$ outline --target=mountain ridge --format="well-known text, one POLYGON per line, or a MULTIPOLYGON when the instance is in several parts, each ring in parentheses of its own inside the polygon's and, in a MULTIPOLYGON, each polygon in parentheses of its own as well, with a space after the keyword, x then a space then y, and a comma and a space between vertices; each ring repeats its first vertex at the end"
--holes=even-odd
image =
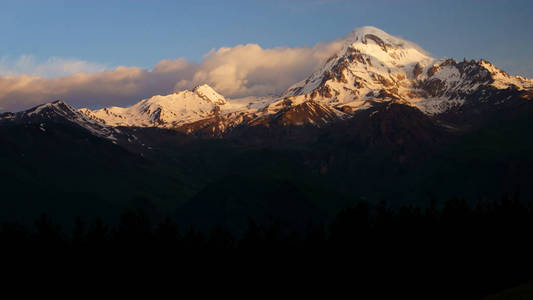
POLYGON ((291 86, 277 98, 250 98, 245 102, 238 99, 226 99, 207 85, 200 86, 207 92, 198 99, 193 99, 198 103, 211 103, 207 106, 198 105, 185 108, 187 99, 172 96, 197 93, 198 87, 192 91, 183 91, 165 96, 156 96, 142 101, 128 108, 106 108, 94 111, 82 109, 83 113, 108 125, 173 128, 189 134, 200 132, 204 135, 220 136, 231 130, 241 127, 276 124, 280 126, 320 126, 345 119, 356 111, 371 108, 377 103, 391 101, 415 107, 425 113, 438 119, 440 115, 449 115, 459 112, 466 102, 491 102, 495 107, 509 101, 531 100, 530 92, 533 88, 533 80, 519 76, 511 76, 484 59, 458 62, 452 59, 436 59, 412 42, 388 34, 377 28, 368 26, 355 29, 345 37, 343 48, 324 62, 321 67, 306 79, 291 86), (509 99, 498 99, 501 90, 514 90, 509 99), (158 101, 172 103, 176 105, 157 105, 158 101), (482 89, 485 96, 473 99, 482 89), (155 105, 151 110, 142 105, 148 103, 155 105), (141 117, 146 111, 150 111, 150 118, 141 117), (322 117, 317 117, 316 109, 322 117))
POLYGON ((115 135, 121 131, 87 116, 74 108, 62 100, 57 100, 52 102, 36 106, 27 110, 15 113, 6 113, 0 114, 0 123, 35 123, 39 124, 41 131, 46 131, 46 123, 50 122, 59 123, 69 123, 80 127, 88 131, 93 135, 116 141, 115 135))
MULTIPOLYGON (((297 126, 319 127, 352 118, 358 110, 374 109, 377 104, 391 102, 414 107, 432 118, 461 126, 477 123, 486 117, 480 114, 493 114, 518 105, 533 99, 533 80, 519 76, 511 76, 485 60, 466 60, 459 62, 452 59, 436 59, 412 42, 391 35, 374 27, 367 26, 356 29, 345 37, 343 48, 324 62, 322 66, 306 79, 291 86, 278 97, 251 97, 239 99, 226 98, 205 83, 190 90, 178 91, 168 95, 157 95, 144 99, 129 107, 110 107, 94 110, 84 108, 59 110, 58 114, 101 136, 115 139, 111 132, 117 127, 155 127, 177 130, 190 135, 221 137, 248 127, 297 126)), ((47 109, 49 103, 26 111, 27 116, 33 111, 47 109)), ((9 119, 9 114, 5 114, 4 120, 9 119)))
MULTIPOLYGON (((4 216, 29 215, 23 208, 30 206, 54 212, 66 204, 74 209, 64 215, 78 214, 77 200, 88 206, 80 212, 95 215, 108 211, 106 204, 123 210, 138 207, 154 211, 153 218, 168 214, 189 220, 184 228, 221 207, 235 207, 238 216, 217 212, 217 220, 231 219, 239 225, 277 197, 294 196, 295 211, 332 215, 356 199, 366 199, 375 204, 383 200, 395 205, 406 203, 426 203, 436 197, 449 198, 456 196, 471 199, 493 197, 520 189, 527 198, 533 195, 531 188, 531 121, 533 92, 530 79, 508 75, 486 61, 431 60, 422 50, 373 30, 352 34, 344 52, 339 52, 301 84, 302 89, 289 88, 283 96, 276 97, 229 99, 206 85, 168 95, 159 95, 144 99, 128 108, 108 108, 99 110, 75 109, 61 100, 41 105, 25 111, 0 115, 0 129, 5 146, 0 150, 5 174, 4 189, 13 200, 28 186, 36 186, 39 191, 28 189, 22 202, 4 201, 4 216), (401 59, 412 57, 406 51, 420 58, 403 65, 401 59), (255 199, 252 191, 264 191, 267 197, 255 199), (41 190, 47 193, 46 201, 39 202, 41 190), (62 199, 53 207, 47 201, 55 198, 62 199), (96 198, 99 205, 91 210, 96 198)), ((284 213, 282 203, 274 204, 271 211, 284 213)))

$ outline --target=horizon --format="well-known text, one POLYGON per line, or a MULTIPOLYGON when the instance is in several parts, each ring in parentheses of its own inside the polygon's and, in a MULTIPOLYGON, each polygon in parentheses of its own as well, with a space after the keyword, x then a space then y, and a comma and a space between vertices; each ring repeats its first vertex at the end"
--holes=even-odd
POLYGON ((314 1, 297 0, 288 2, 280 1, 230 1, 222 4, 216 1, 200 1, 193 3, 177 3, 170 1, 112 1, 108 2, 60 1, 35 2, 31 1, 6 1, 7 9, 0 13, 6 41, 0 53, 0 111, 16 111, 59 99, 77 107, 99 108, 107 106, 127 106, 154 95, 163 95, 207 83, 224 96, 230 98, 279 94, 289 86, 308 77, 335 48, 334 43, 358 27, 373 26, 418 45, 437 59, 486 59, 509 74, 533 77, 532 39, 524 39, 518 28, 533 28, 533 22, 528 16, 533 10, 533 4, 527 1, 513 1, 513 5, 490 1, 478 2, 433 1, 429 4, 419 1, 405 1, 401 3, 390 1, 314 1), (110 84, 131 80, 118 90, 110 84), (257 68, 269 69, 265 76, 254 73, 257 68), (275 78, 282 69, 283 78, 275 78), (413 14, 420 18, 406 18, 413 14), (263 80, 260 85, 253 81, 263 80))

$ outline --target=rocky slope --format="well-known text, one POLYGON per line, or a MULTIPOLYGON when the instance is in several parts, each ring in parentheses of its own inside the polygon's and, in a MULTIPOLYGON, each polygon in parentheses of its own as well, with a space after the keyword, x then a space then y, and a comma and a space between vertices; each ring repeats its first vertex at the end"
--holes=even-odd
POLYGON ((58 100, 53 102, 37 106, 25 111, 14 113, 8 113, 0 114, 0 124, 37 124, 41 131, 45 132, 47 125, 59 123, 80 127, 88 131, 93 135, 116 141, 116 135, 121 132, 119 129, 112 127, 87 116, 69 105, 62 101, 58 100))

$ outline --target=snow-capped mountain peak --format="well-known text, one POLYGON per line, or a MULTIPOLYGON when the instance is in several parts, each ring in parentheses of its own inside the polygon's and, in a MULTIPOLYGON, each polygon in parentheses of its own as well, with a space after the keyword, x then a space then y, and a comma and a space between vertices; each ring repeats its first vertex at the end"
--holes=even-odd
POLYGON ((227 103, 226 99, 207 84, 203 84, 198 86, 193 89, 193 92, 197 94, 199 96, 218 105, 223 105, 227 103))
POLYGON ((403 63, 416 61, 417 62, 426 58, 431 58, 427 52, 414 43, 389 34, 375 27, 369 26, 355 28, 351 33, 344 37, 345 43, 342 53, 346 53, 349 48, 358 49, 366 53, 372 53, 380 56, 381 61, 387 62, 403 62, 403 63), (387 53, 388 55, 383 55, 383 53, 387 53))
POLYGON ((41 130, 46 131, 47 124, 52 123, 57 123, 70 124, 81 127, 89 131, 91 134, 112 140, 116 140, 114 133, 118 132, 115 128, 108 126, 89 117, 61 100, 58 100, 53 102, 42 104, 24 111, 13 113, 5 113, 0 116, 0 122, 10 122, 28 124, 39 124, 41 130))
POLYGON ((479 63, 483 68, 489 72, 492 80, 492 86, 497 88, 502 89, 508 88, 512 86, 519 89, 533 89, 533 80, 520 76, 513 76, 508 74, 504 71, 496 67, 488 61, 484 60, 480 60, 479 63))
POLYGON ((201 85, 191 90, 186 90, 167 95, 157 95, 143 100, 129 107, 110 107, 92 111, 88 109, 79 109, 83 114, 109 125, 118 126, 139 126, 144 127, 148 126, 173 127, 207 118, 218 114, 223 106, 227 104, 226 99, 207 85, 201 85))
POLYGON ((26 111, 22 112, 25 116, 29 117, 34 116, 50 116, 53 114, 58 114, 64 116, 71 116, 76 114, 76 110, 72 107, 66 103, 60 100, 57 100, 52 102, 43 104, 32 108, 26 111))
POLYGON ((309 94, 313 99, 319 97, 337 100, 337 102, 346 103, 356 100, 365 100, 361 89, 366 87, 365 93, 382 85, 391 85, 402 79, 412 79, 416 76, 415 67, 422 69, 430 65, 436 60, 415 44, 397 37, 392 36, 377 28, 368 26, 355 29, 344 38, 344 48, 328 59, 321 68, 314 73, 306 80, 291 86, 282 96, 295 96, 309 94))
POLYGON ((309 99, 328 104, 343 111, 351 111, 368 108, 372 102, 400 101, 417 107, 424 112, 431 115, 440 114, 463 105, 467 98, 482 86, 500 90, 512 87, 522 91, 533 88, 533 81, 519 76, 510 76, 484 60, 459 62, 449 59, 435 59, 414 43, 388 34, 374 27, 363 27, 356 29, 345 37, 344 47, 324 63, 322 67, 305 80, 290 87, 282 96, 309 99))

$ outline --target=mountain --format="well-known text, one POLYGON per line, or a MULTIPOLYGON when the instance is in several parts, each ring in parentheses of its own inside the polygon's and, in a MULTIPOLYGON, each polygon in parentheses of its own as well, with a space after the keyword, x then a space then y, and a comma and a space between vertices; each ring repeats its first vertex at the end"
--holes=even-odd
POLYGON ((61 100, 59 100, 52 102, 37 106, 25 111, 14 113, 8 113, 0 114, 0 123, 9 124, 39 124, 39 126, 42 131, 46 131, 46 124, 51 123, 62 123, 77 126, 89 131, 93 135, 106 138, 112 140, 116 140, 115 134, 119 133, 119 130, 103 123, 96 121, 80 112, 61 100))
POLYGON ((190 134, 206 136, 222 136, 235 129, 239 130, 250 127, 297 126, 310 126, 317 127, 347 119, 358 110, 371 109, 378 103, 393 102, 414 107, 438 120, 449 122, 457 126, 471 125, 487 119, 487 114, 513 109, 525 102, 533 99, 533 80, 518 76, 511 76, 485 60, 466 60, 459 62, 452 59, 436 59, 415 44, 373 27, 363 27, 356 29, 343 39, 344 45, 340 51, 331 57, 316 71, 306 79, 289 87, 282 95, 276 98, 266 98, 226 99, 207 85, 197 87, 191 91, 183 91, 165 96, 158 95, 126 108, 112 107, 93 111, 86 109, 79 110, 91 118, 112 126, 134 126, 143 127, 152 126, 175 129, 190 134))
MULTIPOLYGON (((255 144, 282 145, 287 137, 299 143, 312 140, 317 128, 325 127, 361 116, 358 112, 367 111, 364 115, 372 115, 378 113, 382 104, 393 103, 414 108, 430 119, 444 130, 469 130, 482 127, 493 119, 510 118, 519 111, 529 110, 533 92, 533 80, 517 76, 511 76, 484 60, 457 62, 451 59, 435 59, 414 43, 393 36, 373 27, 362 27, 355 30, 343 38, 343 47, 305 80, 290 86, 280 97, 250 97, 238 99, 226 99, 207 84, 168 95, 157 95, 139 102, 129 107, 112 107, 96 110, 82 109, 76 110, 62 102, 49 103, 17 114, 4 114, 3 120, 15 120, 60 118, 84 128, 96 135, 108 138, 134 151, 142 153, 159 143, 152 139, 150 143, 137 139, 140 132, 134 133, 132 128, 161 128, 173 130, 192 136, 232 138, 255 144)), ((414 114, 412 110, 405 111, 417 120, 421 114, 414 114)))
POLYGON ((7 199, 24 198, 19 202, 0 201, 1 218, 25 214, 25 207, 35 207, 34 211, 65 211, 65 218, 84 211, 90 216, 111 207, 116 211, 138 207, 150 210, 154 219, 166 214, 177 217, 184 228, 193 225, 204 228, 222 223, 236 231, 244 228, 250 216, 266 222, 272 217, 301 228, 309 219, 326 221, 344 207, 361 198, 375 204, 383 199, 393 205, 420 203, 459 196, 472 200, 499 197, 502 193, 519 191, 525 198, 533 195, 530 185, 533 165, 532 144, 533 85, 531 79, 509 75, 484 60, 467 60, 435 59, 416 45, 372 27, 364 27, 355 30, 344 38, 344 47, 306 79, 293 85, 278 97, 226 98, 207 85, 167 95, 157 95, 125 108, 111 107, 97 110, 75 109, 61 101, 44 104, 25 111, 0 114, 0 136, 3 146, 0 150, 3 175, 0 185, 7 199))
MULTIPOLYGON (((533 80, 518 76, 511 76, 484 60, 456 62, 452 59, 435 59, 413 43, 390 35, 374 27, 363 27, 355 30, 346 37, 343 49, 332 57, 317 71, 305 80, 290 87, 282 96, 287 99, 299 99, 324 103, 346 112, 369 108, 374 102, 394 101, 417 107, 426 114, 436 116, 457 109, 474 101, 471 96, 483 90, 483 97, 478 97, 477 102, 485 102, 501 90, 512 90, 517 92, 515 97, 524 97, 531 99, 531 91, 533 87, 533 80)), ((492 99, 492 104, 497 105, 511 99, 492 99)))
POLYGON ((86 109, 80 109, 80 112, 96 120, 112 126, 132 126, 147 127, 151 126, 166 127, 173 127, 183 124, 192 122, 210 117, 218 114, 223 106, 227 104, 226 99, 207 85, 197 86, 192 92, 188 90, 164 96, 158 95, 143 100, 132 106, 124 108, 118 107, 103 108, 99 110, 93 111, 86 109))

